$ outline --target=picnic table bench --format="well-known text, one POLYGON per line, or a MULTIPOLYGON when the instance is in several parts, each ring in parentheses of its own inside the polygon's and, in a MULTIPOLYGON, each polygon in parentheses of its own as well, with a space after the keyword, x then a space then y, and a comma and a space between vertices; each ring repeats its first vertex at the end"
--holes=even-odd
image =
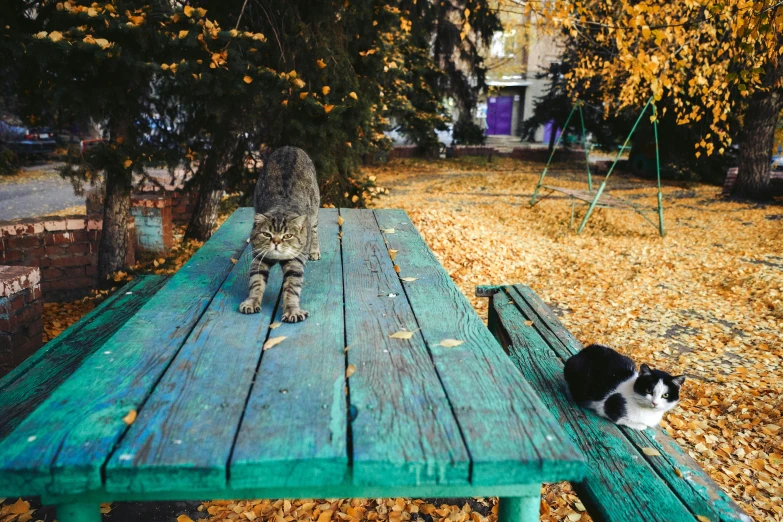
POLYGON ((750 518, 720 488, 694 460, 660 427, 639 431, 617 425, 576 405, 570 396, 563 375, 564 361, 582 349, 582 345, 564 326, 532 289, 523 285, 477 287, 477 295, 490 297, 489 327, 557 420, 588 460, 587 473, 582 480, 572 481, 574 489, 594 520, 619 522, 751 522, 750 518))
MULTIPOLYGON (((70 374, 15 419, 13 428, 0 439, 0 496, 41 496, 44 503, 57 505, 59 522, 97 522, 100 502, 261 498, 439 497, 500 496, 500 522, 538 521, 541 482, 580 479, 584 472, 584 459, 437 261, 403 211, 322 209, 319 220, 322 260, 307 264, 301 306, 311 314, 304 323, 281 324, 280 290, 283 276, 277 267, 270 274, 260 315, 239 314, 238 305, 246 296, 251 249, 247 243, 253 219, 253 209, 238 209, 202 248, 109 338, 100 341, 70 374)), ((104 316, 96 315, 80 329, 104 316)), ((44 379, 45 371, 28 379, 44 379)))

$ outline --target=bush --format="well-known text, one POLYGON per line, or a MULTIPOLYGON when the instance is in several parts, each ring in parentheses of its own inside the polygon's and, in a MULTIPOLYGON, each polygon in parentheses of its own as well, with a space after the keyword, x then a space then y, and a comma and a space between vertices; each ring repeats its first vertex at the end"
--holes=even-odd
POLYGON ((18 173, 19 169, 19 163, 18 156, 11 150, 0 145, 0 175, 6 176, 7 175, 14 175, 18 173))
POLYGON ((455 123, 453 130, 453 141, 455 145, 483 145, 486 141, 486 136, 484 130, 478 125, 472 121, 465 119, 461 119, 455 123))

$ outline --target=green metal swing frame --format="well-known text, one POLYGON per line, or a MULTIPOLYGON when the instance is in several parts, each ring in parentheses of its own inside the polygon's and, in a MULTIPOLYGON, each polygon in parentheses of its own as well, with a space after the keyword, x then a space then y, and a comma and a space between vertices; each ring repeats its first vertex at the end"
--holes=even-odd
POLYGON ((552 151, 537 184, 530 202, 531 207, 548 195, 539 198, 540 189, 550 190, 550 194, 555 191, 569 195, 572 199, 570 227, 573 227, 574 213, 574 205, 577 200, 590 204, 576 233, 582 232, 596 207, 603 208, 621 208, 633 210, 643 217, 646 221, 659 230, 660 236, 665 236, 662 191, 661 184, 657 110, 653 97, 650 97, 633 126, 597 191, 593 190, 593 182, 589 164, 589 152, 587 146, 587 135, 582 107, 584 102, 577 101, 572 108, 563 127, 564 131, 557 138, 552 151), (627 147, 635 131, 650 106, 652 108, 655 149, 657 184, 657 207, 658 223, 653 222, 645 213, 650 208, 644 208, 636 204, 605 192, 607 182, 614 170, 622 153, 627 147), (582 131, 582 142, 585 152, 588 187, 587 191, 574 190, 544 185, 543 182, 559 144, 575 112, 579 113, 582 131))

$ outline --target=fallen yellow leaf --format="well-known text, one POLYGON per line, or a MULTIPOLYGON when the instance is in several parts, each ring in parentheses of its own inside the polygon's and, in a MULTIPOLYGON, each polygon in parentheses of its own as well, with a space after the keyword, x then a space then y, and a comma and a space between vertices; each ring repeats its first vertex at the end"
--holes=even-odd
POLYGON ((243 81, 247 84, 248 84, 252 83, 253 79, 252 77, 246 75, 245 77, 244 75, 243 81))
POLYGON ((346 378, 350 378, 356 371, 356 367, 352 364, 349 364, 346 369, 346 378))
POLYGON ((317 63, 318 68, 321 69, 325 68, 327 65, 322 59, 318 59, 316 63, 317 63))
POLYGON ((395 229, 393 228, 389 228, 385 229, 382 229, 383 232, 389 234, 393 234, 395 233, 395 229))
POLYGON ((388 251, 390 255, 392 261, 394 261, 398 250, 393 249, 389 249, 388 251))
POLYGON ((532 327, 534 323, 532 320, 527 320, 523 323, 527 326, 532 327))
POLYGON ((137 414, 136 410, 130 410, 126 416, 121 419, 128 425, 130 425, 136 420, 137 414))
POLYGON ((303 100, 308 96, 309 92, 308 91, 304 91, 299 94, 300 99, 303 100))
POLYGON ((350 92, 348 96, 357 101, 358 97, 355 92, 350 92))
POLYGON ((238 260, 234 258, 230 258, 230 260, 232 263, 233 264, 237 264, 238 260))
POLYGON ((329 94, 330 90, 330 87, 328 86, 323 86, 321 90, 322 94, 325 95, 329 94))
POLYGON ((338 224, 338 226, 342 226, 344 222, 344 220, 342 216, 338 216, 337 222, 338 224))
POLYGON ((701 515, 697 515, 696 518, 701 522, 711 522, 711 521, 708 517, 701 515))
POLYGON ((324 105, 324 110, 327 115, 330 111, 331 112, 334 107, 334 105, 324 105))
POLYGON ((390 338, 401 339, 410 339, 414 336, 414 332, 408 331, 399 331, 390 335, 390 338))
POLYGON ((642 448, 643 453, 648 456, 661 456, 660 452, 656 449, 651 447, 646 447, 642 448))
POLYGON ((401 277, 400 279, 403 281, 408 282, 412 282, 417 280, 419 278, 411 277, 401 277))
POLYGON ((15 503, 11 505, 6 507, 6 508, 10 514, 20 515, 26 513, 30 508, 30 503, 19 498, 15 503))
POLYGON ((440 346, 449 348, 458 346, 464 343, 465 342, 464 340, 450 339, 443 339, 439 344, 440 346))
POLYGON ((275 346, 280 343, 288 337, 285 336, 280 336, 276 337, 270 338, 264 343, 263 348, 263 350, 267 350, 275 346))
POLYGON ((270 329, 275 329, 281 326, 283 324, 280 322, 272 322, 274 323, 270 324, 270 329))
POLYGON ((194 522, 190 517, 184 514, 177 516, 177 522, 194 522))

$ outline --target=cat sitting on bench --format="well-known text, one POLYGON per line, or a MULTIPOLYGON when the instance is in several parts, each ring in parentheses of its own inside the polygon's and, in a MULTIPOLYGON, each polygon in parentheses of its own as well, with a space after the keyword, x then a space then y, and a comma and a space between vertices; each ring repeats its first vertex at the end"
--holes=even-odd
POLYGON ((567 360, 564 369, 565 378, 574 399, 579 405, 592 410, 617 424, 640 430, 658 425, 665 413, 675 407, 679 399, 679 391, 685 380, 685 375, 674 376, 662 371, 650 369, 646 364, 642 364, 638 373, 633 360, 606 346, 594 344, 587 347, 567 360))

